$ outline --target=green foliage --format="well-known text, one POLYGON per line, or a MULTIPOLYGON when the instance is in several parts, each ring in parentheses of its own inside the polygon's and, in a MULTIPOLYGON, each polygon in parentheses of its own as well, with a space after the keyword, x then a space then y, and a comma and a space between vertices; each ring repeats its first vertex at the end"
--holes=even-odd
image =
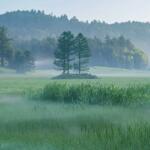
MULTIPOLYGON (((112 40, 109 36, 109 40, 105 41, 101 41, 100 39, 96 38, 92 39, 88 39, 88 44, 90 51, 91 54, 89 66, 104 66, 129 68, 130 69, 134 68, 139 69, 143 69, 147 66, 148 62, 148 58, 146 54, 141 50, 136 48, 131 42, 131 41, 126 39, 123 37, 116 38, 112 38, 112 40), (123 44, 121 46, 120 42, 121 43, 123 44)), ((45 38, 47 39, 39 40, 35 39, 30 41, 15 41, 14 45, 17 49, 26 50, 30 50, 33 56, 37 59, 44 59, 54 58, 54 54, 57 48, 57 40, 52 38, 45 38)), ((75 66, 74 64, 74 68, 78 68, 77 61, 75 66)), ((86 62, 89 60, 85 58, 86 62)), ((85 68, 87 67, 82 67, 85 68)))
MULTIPOLYGON (((94 104, 98 104, 100 105, 104 104, 115 105, 121 105, 136 104, 140 104, 149 102, 150 96, 150 85, 138 86, 130 86, 126 88, 120 88, 116 86, 113 85, 107 86, 102 85, 98 83, 96 84, 87 83, 79 84, 73 84, 55 83, 51 83, 44 87, 45 88, 39 92, 40 91, 34 92, 39 93, 39 98, 43 100, 51 101, 55 102, 74 103, 94 104)), ((34 93, 33 93, 32 97, 34 98, 34 93)), ((36 94, 36 98, 37 98, 37 94, 36 94)))
MULTIPOLYGON (((98 79, 90 80, 86 79, 74 80, 50 80, 49 75, 48 73, 47 77, 39 75, 40 76, 36 75, 36 76, 29 73, 30 74, 23 75, 21 74, 8 76, 4 75, 5 76, 0 76, 0 94, 5 95, 22 95, 27 94, 27 96, 29 91, 32 98, 33 92, 33 90, 36 94, 38 99, 41 90, 42 92, 43 90, 43 89, 48 83, 51 84, 56 83, 61 84, 73 85, 71 86, 78 84, 86 84, 88 83, 92 85, 100 85, 103 87, 109 87, 113 85, 116 87, 125 89, 129 87, 138 87, 142 86, 143 87, 148 84, 150 84, 150 78, 146 77, 105 77, 98 79)), ((5 70, 3 69, 2 69, 3 72, 5 70)))
MULTIPOLYGON (((67 30, 71 31, 72 33, 76 35, 81 32, 87 37, 90 38, 89 42, 89 46, 91 50, 92 56, 90 61, 91 65, 98 65, 118 67, 133 68, 141 68, 147 64, 147 56, 144 54, 141 55, 142 52, 136 51, 135 54, 129 52, 132 46, 131 44, 125 40, 127 44, 123 47, 126 49, 121 48, 120 50, 119 46, 115 46, 116 44, 118 45, 119 41, 118 36, 122 35, 128 39, 130 39, 135 46, 141 48, 149 53, 149 47, 150 47, 149 43, 150 36, 149 32, 150 24, 148 23, 131 22, 121 23, 109 24, 102 22, 97 21, 93 21, 89 23, 79 21, 78 19, 74 17, 70 19, 65 15, 61 16, 62 17, 57 17, 53 15, 45 15, 44 12, 36 11, 18 11, 14 12, 10 12, 2 15, 0 15, 0 26, 6 26, 9 30, 9 34, 15 40, 14 44, 18 49, 25 50, 30 50, 34 52, 34 56, 38 57, 40 56, 43 58, 51 56, 53 58, 53 54, 57 46, 56 39, 51 38, 53 37, 57 37, 63 32, 67 30), (101 39, 103 41, 107 35, 117 38, 117 42, 112 42, 113 46, 109 45, 112 47, 105 46, 105 49, 101 47, 104 43, 101 46, 101 42, 102 41, 96 39, 101 39), (48 41, 44 37, 51 37, 48 41), (93 40, 93 39, 94 37, 98 38, 93 40), (104 53, 107 52, 108 56, 104 53), (132 60, 135 56, 134 61, 132 60), (121 54, 119 53, 121 49, 121 54)), ((120 38, 120 45, 122 44, 121 40, 124 38, 120 38)), ((131 51, 133 52, 133 48, 131 51)))
POLYGON ((150 35, 149 31, 150 25, 149 23, 133 22, 118 23, 110 24, 107 23, 94 20, 90 22, 84 22, 80 21, 75 17, 74 17, 70 19, 65 15, 59 16, 61 17, 57 17, 54 15, 47 15, 43 13, 45 12, 39 11, 21 11, 17 10, 19 11, 10 12, 0 15, 0 25, 2 25, 8 27, 13 38, 14 37, 18 37, 18 39, 34 39, 38 37, 38 39, 41 39, 51 35, 51 37, 56 37, 60 35, 63 31, 69 30, 73 32, 75 34, 77 34, 81 32, 88 37, 92 38, 96 36, 97 37, 101 39, 104 39, 106 35, 108 35, 112 37, 117 37, 121 35, 123 35, 127 38, 131 39, 134 43, 136 45, 144 49, 146 48, 148 52, 149 50, 149 43, 150 35))
POLYGON ((79 75, 81 72, 82 71, 88 70, 87 63, 88 65, 90 55, 90 51, 86 37, 84 37, 82 33, 79 33, 75 39, 75 45, 74 43, 76 58, 78 60, 75 60, 74 69, 78 71, 79 75))
POLYGON ((57 104, 38 102, 29 101, 29 100, 11 96, 12 97, 1 97, 0 110, 0 133, 1 149, 16 150, 24 149, 31 150, 48 150, 52 149, 57 150, 71 150, 100 150, 118 150, 122 149, 127 150, 148 150, 150 145, 149 141, 150 131, 149 106, 139 107, 131 107, 105 106, 98 106, 76 105, 57 104))
POLYGON ((88 45, 87 39, 80 33, 74 39, 74 35, 69 31, 70 32, 63 32, 60 36, 58 40, 58 47, 55 51, 54 56, 55 54, 55 59, 54 64, 61 70, 63 70, 63 74, 65 74, 67 71, 67 74, 69 74, 69 70, 74 67, 74 69, 78 71, 80 75, 81 71, 83 71, 87 70, 87 66, 88 60, 90 56, 90 51, 88 45), (74 60, 74 65, 73 63, 74 60))
POLYGON ((7 35, 7 31, 5 27, 0 27, 0 63, 1 67, 5 67, 6 63, 8 67, 10 64, 9 64, 12 58, 12 50, 10 44, 10 40, 7 35))
POLYGON ((8 37, 6 28, 2 27, 0 27, 0 61, 1 67, 4 67, 16 69, 17 72, 22 73, 29 71, 31 71, 33 69, 34 65, 34 60, 32 56, 30 51, 27 51, 27 50, 23 52, 17 51, 13 51, 15 48, 11 46, 10 39, 8 37))
POLYGON ((138 49, 134 49, 134 68, 143 68, 143 66, 147 66, 148 62, 148 57, 145 53, 138 49))
POLYGON ((14 39, 13 46, 17 49, 24 51, 29 50, 33 55, 36 59, 42 59, 52 57, 53 59, 54 55, 54 51, 56 50, 57 46, 57 40, 54 38, 47 37, 47 38, 44 37, 43 39, 39 40, 38 40, 36 36, 36 39, 28 40, 24 40, 26 39, 22 40, 14 39))
POLYGON ((89 45, 90 49, 94 49, 94 51, 92 51, 92 55, 94 58, 94 60, 92 61, 95 66, 101 65, 102 66, 107 66, 114 67, 125 68, 134 69, 132 68, 140 69, 144 69, 148 64, 148 58, 146 54, 142 51, 136 48, 135 47, 131 42, 130 40, 126 39, 122 36, 121 36, 117 38, 111 38, 108 36, 107 35, 104 42, 96 38, 94 39, 89 39, 89 45))
POLYGON ((58 48, 55 52, 55 60, 54 64, 62 70, 63 70, 64 75, 67 71, 68 75, 69 73, 70 68, 72 68, 71 61, 72 61, 72 57, 71 56, 73 55, 74 43, 74 35, 69 31, 67 32, 63 32, 60 36, 58 40, 58 48))
POLYGON ((150 146, 149 139, 150 136, 149 101, 150 78, 104 78, 93 80, 74 80, 54 81, 47 78, 19 77, 1 77, 0 84, 0 142, 1 140, 0 149, 5 149, 18 150, 22 149, 35 150, 47 150, 51 149, 68 150, 110 150, 123 150, 148 150, 150 146), (30 91, 30 96, 36 96, 36 100, 33 101, 22 97, 30 91), (88 104, 95 104, 95 102, 106 104, 105 101, 109 104, 114 104, 114 106, 85 105, 88 104), (145 105, 135 106, 131 105, 124 107, 115 105, 122 104, 142 104, 145 103, 145 105), (50 83, 45 88, 43 92, 43 88, 49 81, 50 83), (79 96, 84 101, 78 101, 79 96), (71 103, 80 103, 80 105, 76 104, 71 103), (43 100, 43 94, 45 97, 43 100), (48 102, 46 100, 48 96, 48 102))

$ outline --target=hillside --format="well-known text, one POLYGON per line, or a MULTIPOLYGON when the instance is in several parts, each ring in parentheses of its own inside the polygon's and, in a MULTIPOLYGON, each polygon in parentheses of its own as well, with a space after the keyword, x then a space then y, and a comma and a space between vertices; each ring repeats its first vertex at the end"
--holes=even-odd
POLYGON ((42 39, 48 36, 52 37, 56 37, 65 30, 70 30, 74 33, 76 34, 79 32, 81 32, 86 36, 90 38, 96 37, 102 39, 107 35, 111 37, 117 37, 121 35, 122 35, 126 38, 128 38, 138 47, 145 50, 146 52, 150 53, 149 49, 150 45, 150 23, 132 22, 108 24, 107 23, 98 21, 86 22, 79 21, 76 17, 74 17, 70 19, 65 15, 58 17, 57 17, 53 15, 47 15, 43 12, 37 11, 32 11, 22 11, 10 12, 0 15, 0 23, 1 27, 3 25, 7 27, 10 35, 14 38, 17 39, 31 39, 35 38, 42 39))

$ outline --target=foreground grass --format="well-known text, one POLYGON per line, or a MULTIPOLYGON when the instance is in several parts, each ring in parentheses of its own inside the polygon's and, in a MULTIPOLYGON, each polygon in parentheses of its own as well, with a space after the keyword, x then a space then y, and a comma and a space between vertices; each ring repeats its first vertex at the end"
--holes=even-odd
POLYGON ((102 107, 100 106, 72 105, 54 104, 38 102, 32 102, 24 99, 16 98, 9 104, 9 97, 5 97, 5 101, 1 102, 0 105, 1 109, 0 110, 0 149, 22 150, 26 149, 31 150, 39 149, 46 150, 52 149, 57 150, 77 150, 75 149, 84 150, 100 150, 109 150, 107 149, 116 150, 124 149, 129 150, 147 150, 150 145, 149 139, 150 135, 150 129, 149 108, 143 106, 143 108, 131 107, 126 108, 117 106, 106 106, 102 107))
MULTIPOLYGON (((139 85, 143 87, 148 84, 150 84, 150 78, 102 78, 94 80, 61 80, 63 81, 51 80, 48 78, 33 78, 29 77, 15 78, 17 77, 9 78, 2 77, 0 80, 0 150, 149 150, 150 144, 150 121, 149 117, 150 109, 150 105, 133 106, 129 105, 128 107, 118 106, 112 106, 108 105, 104 106, 80 104, 73 104, 53 103, 41 100, 39 101, 33 101, 22 97, 26 92, 39 91, 47 85, 61 84, 62 87, 65 84, 78 87, 81 83, 93 85, 100 85, 107 89, 107 88, 112 86, 112 84, 116 87, 126 89, 132 86, 139 87, 139 85)), ((139 94, 143 91, 140 90, 133 92, 139 94)), ((148 92, 149 88, 146 88, 144 91, 148 92)), ((53 91, 49 91, 50 94, 53 91)))

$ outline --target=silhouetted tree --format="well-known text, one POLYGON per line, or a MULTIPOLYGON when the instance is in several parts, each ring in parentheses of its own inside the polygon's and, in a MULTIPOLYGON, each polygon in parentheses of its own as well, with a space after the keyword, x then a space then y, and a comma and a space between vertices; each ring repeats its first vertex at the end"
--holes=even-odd
POLYGON ((67 32, 63 32, 60 36, 58 40, 58 47, 56 51, 55 52, 55 60, 54 64, 60 69, 63 70, 63 74, 65 74, 67 71, 68 75, 71 67, 72 67, 71 62, 73 60, 72 56, 74 51, 73 52, 74 40, 74 35, 69 31, 67 32))
POLYGON ((0 61, 1 67, 4 67, 5 65, 6 60, 7 62, 8 63, 12 56, 12 52, 10 44, 10 40, 7 35, 7 31, 5 27, 0 27, 0 61))
POLYGON ((87 41, 86 37, 84 37, 82 33, 79 33, 75 39, 75 47, 76 61, 74 65, 74 69, 79 71, 78 72, 80 75, 81 71, 83 71, 88 70, 87 63, 88 65, 90 54, 90 50, 88 45, 88 41, 87 41))

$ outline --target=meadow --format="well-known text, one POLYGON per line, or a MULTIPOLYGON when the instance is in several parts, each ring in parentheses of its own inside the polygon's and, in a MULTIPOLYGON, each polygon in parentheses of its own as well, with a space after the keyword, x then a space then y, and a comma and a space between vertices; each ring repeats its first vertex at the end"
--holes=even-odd
MULTIPOLYGON (((31 76, 1 76, 0 79, 0 150, 78 150, 142 150, 149 150, 150 144, 150 121, 149 117, 150 109, 149 97, 150 77, 100 77, 99 79, 91 80, 51 80, 49 76, 31 76), (62 101, 62 97, 57 97, 59 101, 55 101, 54 94, 58 94, 59 90, 61 94, 65 93, 70 98, 74 96, 67 94, 71 88, 75 93, 82 89, 85 92, 89 87, 88 95, 93 88, 96 89, 103 90, 102 93, 107 92, 103 97, 105 99, 109 93, 110 95, 108 99, 115 100, 116 96, 118 96, 118 91, 121 98, 124 93, 124 90, 132 88, 129 97, 126 94, 126 101, 130 99, 134 98, 135 102, 127 105, 116 103, 112 104, 101 103, 95 104, 79 102, 75 103, 71 101, 62 101), (48 100, 40 92, 44 90, 47 95, 48 93, 48 100), (49 97, 49 93, 53 93, 51 98, 49 97), (136 96, 135 94, 139 95, 139 97, 132 97, 132 95, 136 96), (142 103, 137 103, 141 98, 142 103), (147 102, 143 104, 143 98, 147 102), (112 93, 115 99, 112 99, 112 93), (113 86, 113 91, 111 91, 113 86)), ((97 98, 102 95, 101 94, 96 96, 97 98)), ((89 97, 83 97, 84 100, 89 97)), ((84 93, 83 95, 89 96, 84 93)))

